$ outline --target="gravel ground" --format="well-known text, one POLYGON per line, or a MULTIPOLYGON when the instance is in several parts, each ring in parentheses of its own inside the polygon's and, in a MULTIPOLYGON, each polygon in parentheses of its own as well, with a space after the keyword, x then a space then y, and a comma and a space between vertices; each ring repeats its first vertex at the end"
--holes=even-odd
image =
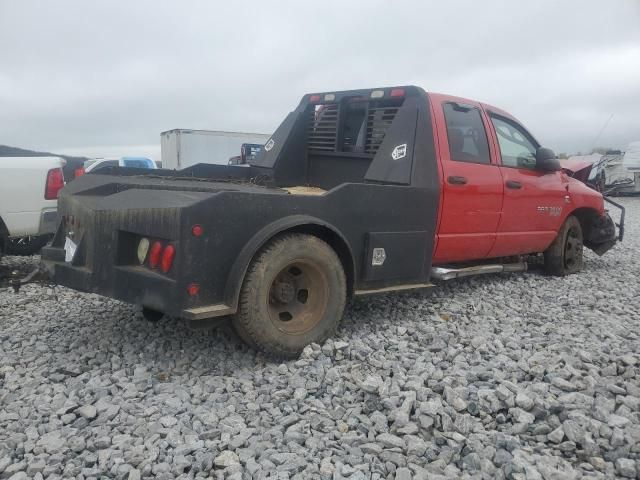
MULTIPOLYGON (((640 245, 640 199, 628 199, 627 240, 600 259, 588 252, 585 272, 563 279, 544 277, 538 272, 478 278, 441 285, 425 293, 390 295, 352 302, 337 337, 321 346, 309 346, 298 361, 276 364, 245 348, 228 327, 212 330, 193 329, 181 321, 169 319, 153 325, 145 321, 135 307, 92 295, 32 283, 16 296, 5 285, 0 292, 0 479, 51 478, 315 478, 334 479, 487 478, 540 479, 640 477, 640 282, 637 252, 640 245)), ((28 270, 38 259, 3 258, 4 268, 28 270)))

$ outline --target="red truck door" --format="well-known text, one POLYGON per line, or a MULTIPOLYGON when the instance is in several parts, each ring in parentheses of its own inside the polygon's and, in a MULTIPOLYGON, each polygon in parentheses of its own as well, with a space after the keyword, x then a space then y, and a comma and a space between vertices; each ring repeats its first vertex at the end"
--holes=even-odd
POLYGON ((568 198, 566 174, 559 172, 544 172, 535 169, 535 155, 538 145, 534 138, 514 119, 488 111, 492 127, 491 135, 500 153, 500 170, 504 184, 504 200, 502 208, 502 216, 498 227, 496 241, 488 256, 495 257, 540 252, 546 249, 554 239, 564 217, 563 212, 568 198))
POLYGON ((465 100, 461 103, 454 98, 441 95, 430 94, 437 134, 437 140, 441 169, 442 180, 440 216, 433 263, 438 264, 484 258, 488 255, 494 244, 502 206, 503 186, 494 146, 489 141, 480 104, 465 100))

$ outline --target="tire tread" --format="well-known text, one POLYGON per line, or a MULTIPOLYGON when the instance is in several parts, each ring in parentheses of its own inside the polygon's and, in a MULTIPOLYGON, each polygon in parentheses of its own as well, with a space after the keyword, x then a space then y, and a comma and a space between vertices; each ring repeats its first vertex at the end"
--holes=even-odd
MULTIPOLYGON (((273 358, 283 359, 296 357, 300 353, 300 349, 289 349, 278 343, 265 338, 259 334, 258 325, 253 318, 257 313, 257 309, 252 300, 251 293, 262 279, 258 272, 262 269, 264 264, 269 262, 274 255, 286 245, 300 240, 321 242, 322 248, 327 248, 334 254, 342 279, 342 284, 346 286, 346 278, 339 259, 331 247, 322 240, 312 235, 296 233, 292 233, 279 236, 270 241, 253 259, 248 269, 241 289, 237 313, 233 319, 233 326, 240 338, 256 350, 273 358)), ((341 318, 337 316, 332 319, 332 324, 325 332, 324 336, 316 341, 321 342, 334 334, 341 318)), ((344 291, 338 300, 340 312, 344 311, 346 303, 346 291, 344 291)))

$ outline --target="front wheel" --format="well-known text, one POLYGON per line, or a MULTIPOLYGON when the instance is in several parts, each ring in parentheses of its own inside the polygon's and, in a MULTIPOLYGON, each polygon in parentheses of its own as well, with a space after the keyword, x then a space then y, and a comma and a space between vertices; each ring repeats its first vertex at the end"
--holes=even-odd
POLYGON ((333 334, 343 314, 346 300, 346 279, 340 259, 329 245, 317 237, 303 234, 288 234, 271 241, 253 260, 246 275, 241 291, 238 311, 233 320, 233 326, 243 340, 258 350, 279 357, 292 357, 298 355, 305 346, 313 342, 320 343, 333 334))
POLYGON ((556 238, 549 248, 544 253, 544 264, 546 272, 552 275, 559 276, 563 276, 577 272, 581 270, 583 266, 583 237, 582 230, 579 220, 574 216, 569 216, 560 229, 556 238))

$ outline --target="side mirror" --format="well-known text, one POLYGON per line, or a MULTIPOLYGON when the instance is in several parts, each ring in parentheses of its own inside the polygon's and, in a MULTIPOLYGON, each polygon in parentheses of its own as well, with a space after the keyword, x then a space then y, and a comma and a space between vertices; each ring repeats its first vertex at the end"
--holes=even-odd
POLYGON ((555 152, 548 148, 543 147, 539 147, 536 151, 536 170, 539 170, 547 172, 553 172, 561 170, 561 166, 559 161, 556 156, 555 152))

